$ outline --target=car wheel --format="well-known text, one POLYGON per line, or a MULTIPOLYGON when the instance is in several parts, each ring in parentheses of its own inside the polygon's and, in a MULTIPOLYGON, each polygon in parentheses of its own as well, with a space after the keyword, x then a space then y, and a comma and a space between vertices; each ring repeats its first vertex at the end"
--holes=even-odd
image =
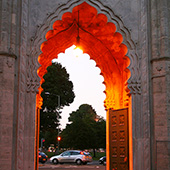
POLYGON ((58 160, 57 159, 53 159, 52 163, 54 164, 58 164, 58 160))
POLYGON ((79 158, 77 161, 76 159, 76 164, 79 165, 83 164, 82 163, 82 162, 79 158))
POLYGON ((103 164, 103 160, 102 162, 100 159, 99 164, 103 164))

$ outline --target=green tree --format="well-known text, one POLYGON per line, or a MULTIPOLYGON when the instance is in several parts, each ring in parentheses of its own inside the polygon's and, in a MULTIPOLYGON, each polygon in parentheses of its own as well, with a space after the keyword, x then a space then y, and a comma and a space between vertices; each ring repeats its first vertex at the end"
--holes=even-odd
POLYGON ((105 132, 106 128, 105 126, 106 124, 103 118, 101 118, 96 121, 96 118, 99 118, 99 116, 97 116, 96 111, 91 107, 93 106, 86 104, 84 104, 80 106, 78 110, 74 111, 70 114, 69 120, 70 124, 67 124, 66 128, 63 130, 61 134, 62 138, 61 146, 63 147, 77 149, 93 149, 94 151, 94 157, 95 155, 95 149, 101 147, 101 146, 105 148, 105 132), (102 139, 101 137, 102 135, 102 139))
POLYGON ((77 111, 73 111, 70 115, 69 119, 68 117, 69 121, 69 122, 73 122, 82 120, 87 121, 91 121, 89 122, 94 121, 95 121, 96 115, 97 115, 95 110, 93 109, 91 105, 86 104, 82 104, 77 111))
POLYGON ((47 68, 47 72, 43 77, 45 81, 42 85, 43 90, 44 90, 41 95, 43 99, 43 104, 42 108, 47 108, 48 112, 53 111, 59 108, 63 108, 63 106, 68 106, 73 102, 75 95, 73 91, 73 84, 69 79, 69 75, 64 67, 59 63, 52 63, 52 65, 47 68), (60 96, 60 106, 58 106, 58 96, 60 96))
POLYGON ((59 119, 61 118, 60 111, 64 106, 68 106, 73 102, 75 95, 73 91, 73 84, 69 79, 69 75, 66 70, 61 64, 57 63, 52 63, 52 65, 47 68, 47 72, 44 76, 44 83, 42 83, 42 87, 44 91, 41 94, 41 95, 43 99, 43 103, 42 108, 40 112, 40 133, 44 133, 40 135, 44 137, 49 135, 50 134, 55 134, 56 136, 52 138, 56 141, 57 133, 56 130, 59 125, 59 119))
POLYGON ((104 117, 99 117, 98 121, 96 123, 96 139, 97 143, 96 144, 96 148, 104 148, 105 150, 106 146, 106 121, 102 118, 104 117))

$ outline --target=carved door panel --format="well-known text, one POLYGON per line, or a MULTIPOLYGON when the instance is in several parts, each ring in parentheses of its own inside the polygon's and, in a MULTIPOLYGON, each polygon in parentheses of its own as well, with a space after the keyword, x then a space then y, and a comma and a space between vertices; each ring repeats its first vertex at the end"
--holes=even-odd
POLYGON ((128 160, 129 153, 128 146, 129 148, 128 140, 129 142, 128 135, 128 109, 122 109, 120 110, 109 110, 109 116, 110 114, 109 123, 109 130, 110 150, 110 170, 127 170, 129 169, 129 165, 128 160))

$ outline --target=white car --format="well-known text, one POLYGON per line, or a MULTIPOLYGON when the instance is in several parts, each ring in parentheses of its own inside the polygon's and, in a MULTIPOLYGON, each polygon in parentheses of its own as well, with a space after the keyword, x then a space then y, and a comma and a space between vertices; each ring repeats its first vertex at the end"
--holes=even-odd
POLYGON ((92 158, 89 152, 87 152, 76 150, 70 150, 66 151, 62 153, 59 155, 54 156, 50 158, 50 162, 54 163, 52 164, 65 163, 76 163, 78 165, 84 164, 84 165, 88 163, 86 162, 91 162, 92 160, 92 158))

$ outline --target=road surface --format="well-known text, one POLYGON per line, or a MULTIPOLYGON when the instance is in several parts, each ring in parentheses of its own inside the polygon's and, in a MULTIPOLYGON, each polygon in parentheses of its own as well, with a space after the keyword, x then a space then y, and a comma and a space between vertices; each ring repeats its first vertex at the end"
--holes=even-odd
POLYGON ((98 162, 94 161, 91 163, 86 164, 88 165, 84 165, 68 164, 59 164, 55 165, 48 162, 44 164, 39 164, 39 170, 94 170, 92 169, 101 170, 106 170, 106 166, 104 165, 100 165, 98 162))

